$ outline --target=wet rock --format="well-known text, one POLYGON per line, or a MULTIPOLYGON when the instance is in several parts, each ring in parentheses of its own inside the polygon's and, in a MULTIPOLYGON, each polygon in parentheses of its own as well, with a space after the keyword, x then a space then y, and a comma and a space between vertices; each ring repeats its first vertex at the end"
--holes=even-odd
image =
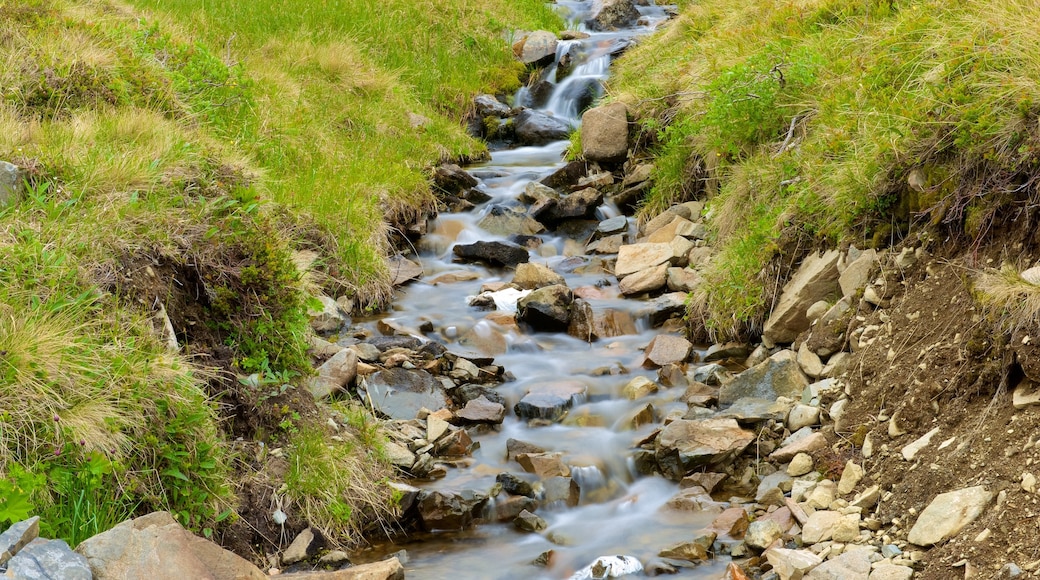
POLYGON ((812 569, 822 563, 822 559, 808 550, 793 550, 781 548, 774 548, 766 551, 764 555, 781 580, 799 580, 812 569))
POLYGON ((503 491, 512 495, 518 495, 533 498, 537 497, 531 483, 511 473, 500 473, 496 478, 496 482, 502 484, 503 491))
POLYGON ((595 341, 599 338, 595 330, 594 312, 590 304, 581 298, 575 298, 571 305, 567 331, 568 335, 589 342, 595 341))
POLYGON ((558 42, 556 35, 547 31, 539 30, 528 34, 513 45, 514 54, 521 63, 535 65, 550 64, 555 58, 558 42))
POLYGON ((494 241, 492 242, 481 241, 466 245, 456 245, 453 249, 453 254, 464 261, 483 261, 493 266, 504 266, 511 267, 521 263, 528 262, 530 258, 529 251, 517 245, 494 241))
POLYGON ((641 17, 632 0, 598 0, 595 4, 593 16, 586 24, 594 30, 607 31, 631 26, 641 17))
POLYGON ((597 338, 607 338, 619 336, 636 334, 638 331, 631 315, 627 311, 612 309, 607 309, 602 311, 594 313, 594 333, 597 338))
POLYGON ((680 483, 680 488, 693 487, 701 487, 710 493, 714 491, 718 484, 727 478, 728 474, 705 472, 692 474, 683 478, 680 483))
POLYGON ((365 386, 367 397, 377 412, 393 419, 414 419, 420 409, 437 410, 447 407, 447 400, 439 382, 428 372, 416 369, 393 368, 377 372, 366 379, 365 386))
POLYGON ((421 265, 406 258, 400 255, 396 255, 387 259, 387 265, 391 278, 391 283, 395 286, 400 286, 407 282, 420 278, 423 274, 423 269, 421 265))
POLYGON ((742 507, 731 507, 722 512, 710 525, 709 529, 734 539, 742 539, 747 531, 750 521, 748 514, 742 507))
POLYGON ((523 145, 535 146, 542 145, 555 141, 564 140, 568 138, 572 129, 569 123, 561 119, 530 109, 525 109, 514 118, 514 126, 518 142, 523 145))
POLYGON ((551 285, 533 291, 518 302, 518 321, 526 323, 538 331, 561 331, 566 330, 570 316, 570 307, 573 300, 573 292, 564 285, 551 285))
POLYGON ((627 276, 664 264, 669 264, 674 257, 673 250, 669 243, 641 243, 627 245, 620 248, 615 266, 615 275, 620 280, 627 276))
POLYGON ((23 180, 20 169, 15 165, 5 161, 0 161, 0 208, 17 203, 21 197, 21 189, 23 180))
POLYGON ((464 332, 458 339, 457 344, 468 351, 474 351, 486 356, 494 357, 506 353, 508 349, 508 344, 504 335, 497 327, 486 321, 479 321, 472 328, 464 332))
POLYGON ((711 497, 703 488, 696 487, 682 489, 669 499, 665 505, 671 510, 694 512, 702 514, 722 513, 724 510, 724 504, 715 501, 711 497))
POLYGON ((514 407, 514 413, 521 419, 544 419, 552 421, 557 421, 563 418, 569 409, 584 397, 587 389, 584 384, 574 381, 560 381, 555 383, 539 385, 527 393, 514 407))
POLYGON ((589 580, 611 578, 618 578, 641 572, 643 567, 639 560, 631 556, 618 555, 614 556, 604 556, 599 558, 591 564, 579 570, 570 576, 569 580, 589 580))
POLYGON ((530 262, 517 265, 512 284, 522 289, 527 289, 532 290, 546 286, 557 285, 565 285, 566 283, 563 277, 545 265, 534 262, 530 262))
POLYGON ((935 497, 920 515, 907 538, 910 543, 922 546, 930 546, 955 536, 960 530, 980 516, 996 495, 981 486, 975 486, 941 494, 935 497))
POLYGON ((524 510, 517 517, 513 522, 515 527, 522 531, 536 533, 545 530, 548 526, 547 522, 543 519, 530 511, 524 510))
POLYGON ((695 562, 707 559, 709 556, 711 548, 717 536, 715 532, 710 532, 697 537, 693 541, 680 542, 670 546, 660 551, 657 556, 664 558, 683 560, 695 562))
POLYGON ((504 236, 518 235, 535 235, 545 231, 545 227, 526 213, 516 208, 500 205, 493 205, 488 208, 486 214, 477 222, 480 227, 492 234, 504 236))
POLYGON ((755 438, 753 433, 741 429, 734 419, 712 419, 703 421, 676 420, 664 427, 655 439, 655 454, 662 473, 677 482, 688 472, 698 467, 725 462, 738 456, 755 438))
POLYGON ((555 452, 551 453, 525 453, 517 455, 516 460, 528 473, 536 474, 539 478, 560 477, 566 477, 570 476, 570 469, 562 460, 562 453, 555 452))
POLYGON ((345 348, 334 355, 317 369, 318 375, 307 380, 306 385, 309 392, 317 399, 322 399, 328 397, 334 393, 344 391, 354 380, 357 374, 358 356, 354 351, 345 348))
POLYGON ((587 170, 588 164, 583 161, 572 161, 562 167, 540 181, 539 183, 555 189, 563 189, 575 185, 583 177, 587 174, 587 170))
POLYGON ((340 329, 345 324, 345 320, 339 309, 338 304, 331 297, 320 295, 315 297, 320 302, 321 306, 321 310, 308 310, 308 315, 310 319, 310 326, 316 332, 323 333, 332 332, 340 329))
MULTIPOLYGON (((488 116, 502 118, 509 117, 512 113, 512 109, 507 105, 498 100, 495 96, 487 94, 480 94, 473 98, 473 105, 474 111, 477 117, 482 119, 488 116)), ((474 183, 465 187, 474 187, 478 184, 474 183)))
POLYGON ((603 202, 603 195, 599 190, 592 188, 586 188, 562 197, 544 212, 535 217, 545 223, 555 223, 563 220, 589 218, 593 216, 596 208, 603 202))
POLYGON ((602 163, 618 163, 624 161, 627 156, 628 146, 628 111, 625 103, 613 103, 587 110, 582 116, 581 134, 582 152, 585 159, 591 162, 602 163))
POLYGON ((806 258, 790 281, 785 285, 779 301, 764 326, 763 339, 776 344, 786 344, 794 341, 798 334, 807 329, 810 322, 806 315, 808 308, 815 302, 834 296, 840 292, 837 265, 839 254, 835 249, 820 255, 813 254, 806 258))
POLYGON ((636 400, 657 392, 658 388, 657 384, 643 376, 636 376, 629 381, 622 389, 622 395, 629 400, 636 400))
POLYGON ((512 521, 524 510, 533 510, 537 508, 538 502, 531 498, 523 496, 514 495, 503 498, 500 495, 493 504, 493 508, 494 512, 492 516, 494 520, 503 523, 512 521))
POLYGON ((644 406, 633 408, 621 416, 615 424, 615 428, 627 430, 633 430, 645 425, 651 424, 656 421, 654 407, 649 403, 644 406))
POLYGON ((792 352, 784 351, 739 374, 730 382, 720 389, 720 405, 730 404, 742 397, 753 397, 773 400, 781 396, 798 399, 809 383, 796 361, 792 352))
POLYGON ((472 439, 466 431, 461 429, 452 431, 435 443, 434 449, 437 455, 443 456, 458 457, 469 455, 472 451, 473 445, 472 439))
POLYGON ((568 507, 573 507, 577 506, 580 499, 580 489, 578 484, 571 477, 559 476, 553 476, 546 479, 542 482, 543 488, 543 492, 542 501, 547 505, 551 505, 557 502, 561 502, 568 507))
POLYGON ((762 551, 768 548, 776 541, 782 537, 783 531, 778 523, 772 520, 758 520, 750 523, 744 537, 744 543, 749 547, 758 551, 762 551))
POLYGON ((665 365, 684 362, 688 358, 693 347, 692 343, 682 337, 665 334, 661 334, 652 339, 645 351, 645 366, 656 367, 661 367, 665 365))
POLYGON ((487 497, 484 493, 471 490, 458 491, 438 490, 425 490, 420 493, 416 503, 421 524, 425 531, 442 530, 456 530, 465 529, 472 526, 475 518, 483 508, 487 501, 487 497))
POLYGON ((84 557, 97 580, 120 580, 130 578, 167 578, 174 569, 180 578, 226 578, 263 580, 267 576, 246 560, 205 539, 198 537, 181 527, 168 512, 156 512, 120 523, 108 531, 85 540, 75 550, 84 557))
POLYGON ((477 423, 500 424, 504 420, 505 412, 505 408, 502 404, 488 400, 485 396, 482 395, 477 398, 468 401, 462 410, 457 412, 456 415, 459 419, 467 423, 477 423))
POLYGON ((636 312, 636 316, 647 318, 652 328, 658 328, 668 320, 675 317, 684 315, 686 311, 686 303, 688 295, 682 292, 672 292, 664 294, 653 299, 646 303, 645 306, 636 312))
POLYGON ((5 578, 51 580, 91 580, 92 574, 86 559, 81 555, 72 551, 65 541, 36 538, 23 547, 7 562, 5 578))
POLYGON ((518 454, 527 453, 543 453, 547 450, 541 447, 531 443, 511 438, 506 441, 507 460, 515 460, 518 454))
POLYGON ((39 516, 34 516, 30 518, 13 524, 0 535, 0 568, 16 553, 26 545, 38 537, 39 533, 39 516))
POLYGON ((665 287, 667 283, 667 274, 669 266, 667 263, 634 273, 621 280, 619 287, 623 294, 628 295, 632 295, 655 291, 665 287))
POLYGON ((805 578, 809 580, 868 580, 871 569, 870 557, 868 550, 852 550, 844 553, 823 563, 811 570, 805 578))

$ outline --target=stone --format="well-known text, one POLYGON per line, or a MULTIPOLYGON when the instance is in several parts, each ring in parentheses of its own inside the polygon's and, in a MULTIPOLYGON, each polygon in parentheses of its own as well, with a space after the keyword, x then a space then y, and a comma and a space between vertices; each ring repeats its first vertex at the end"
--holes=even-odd
POLYGON ((788 475, 795 477, 801 476, 810 473, 814 467, 814 463, 812 457, 805 453, 799 453, 793 458, 788 466, 787 471, 788 475))
POLYGON ((667 284, 667 273, 670 266, 666 263, 637 272, 622 279, 619 285, 621 292, 626 295, 632 295, 655 291, 665 287, 667 284))
POLYGON ((691 487, 689 488, 681 489, 666 502, 665 506, 672 510, 681 511, 694 512, 705 515, 715 513, 722 513, 724 510, 724 505, 714 500, 703 488, 697 487, 691 487))
POLYGON ((851 543, 859 536, 861 515, 857 514, 851 514, 843 515, 839 521, 832 529, 832 540, 839 543, 851 543))
POLYGON ((324 547, 324 540, 319 534, 315 534, 311 527, 307 527, 296 536, 291 544, 286 548, 281 557, 281 561, 283 566, 292 564, 306 560, 316 555, 320 549, 324 547))
POLYGON ((845 266, 839 277, 839 284, 843 297, 853 296, 865 287, 869 280, 873 270, 878 261, 876 250, 870 249, 863 252, 845 266))
POLYGON ((434 411, 447 407, 447 399, 438 380, 428 372, 418 369, 391 368, 377 372, 363 380, 363 387, 366 393, 366 399, 370 401, 376 411, 392 419, 414 419, 422 408, 434 411))
POLYGON ((821 255, 813 254, 804 260, 790 281, 785 284, 778 303, 766 321, 763 332, 763 338, 775 344, 785 344, 793 342, 799 333, 809 328, 809 321, 806 315, 809 306, 818 301, 823 300, 839 292, 837 263, 840 254, 835 250, 830 250, 821 255))
POLYGON ((297 573, 281 574, 276 577, 280 580, 404 580, 405 576, 403 564, 395 557, 383 561, 360 565, 356 565, 332 571, 313 571, 297 573))
POLYGON ((315 297, 317 301, 321 303, 321 310, 308 309, 308 314, 311 328, 316 332, 323 333, 332 332, 338 330, 345 324, 345 320, 340 312, 339 307, 335 300, 330 297, 324 295, 320 295, 315 297))
POLYGON ((612 578, 619 578, 643 572, 643 566, 637 558, 624 555, 599 557, 591 564, 577 571, 570 576, 570 580, 586 580, 612 578))
POLYGON ((516 528, 522 531, 535 533, 545 530, 548 526, 547 522, 542 518, 527 510, 523 510, 516 518, 513 523, 516 528))
POLYGON ((589 244, 586 249, 588 253, 603 254, 616 254, 625 243, 625 235, 621 234, 617 234, 602 238, 589 244))
POLYGON ((446 420, 432 414, 426 418, 427 429, 426 434, 427 441, 433 443, 437 441, 447 433, 451 428, 451 424, 446 420))
POLYGON ((330 358, 317 369, 317 376, 309 378, 306 382, 307 390, 317 399, 325 399, 334 393, 346 391, 347 387, 354 381, 357 374, 358 356, 353 350, 345 349, 338 352, 330 358))
POLYGON ((797 440, 783 446, 779 449, 770 454, 769 459, 781 463, 787 462, 794 458, 799 453, 811 453, 827 447, 826 437, 821 433, 817 432, 805 437, 797 440))
POLYGON ((1040 286, 1040 266, 1035 266, 1022 271, 1020 274, 1021 279, 1030 284, 1040 286))
POLYGON ((528 250, 517 245, 495 241, 480 241, 470 244, 459 244, 454 246, 453 254, 464 261, 483 261, 493 266, 500 266, 513 267, 518 264, 528 262, 530 258, 528 250))
POLYGON ((689 254, 695 247, 694 243, 687 239, 681 236, 675 236, 668 242, 673 252, 673 256, 670 262, 673 266, 686 267, 689 254))
POLYGON ((729 359, 742 360, 748 357, 749 350, 747 343, 733 342, 727 342, 729 343, 715 344, 709 347, 705 353, 703 362, 710 362, 723 361, 729 359))
POLYGON ((504 334, 498 327, 487 320, 477 321, 473 327, 463 332, 457 340, 457 344, 467 351, 475 352, 488 357, 494 357, 506 353, 508 349, 508 343, 504 334))
MULTIPOLYGON (((504 118, 511 115, 512 109, 506 104, 498 100, 495 96, 488 94, 479 94, 473 98, 473 106, 476 116, 482 119, 489 116, 493 117, 504 118)), ((474 178, 474 183, 466 187, 473 187, 477 185, 474 178)))
POLYGON ((16 553, 26 545, 38 537, 39 533, 39 516, 33 516, 33 517, 14 523, 0 535, 0 568, 16 553))
POLYGON ((782 537, 783 531, 781 527, 776 521, 770 520, 756 520, 750 524, 744 538, 744 542, 747 546, 760 552, 765 550, 782 537))
POLYGON ((742 507, 732 507, 725 510, 714 519, 707 529, 738 540, 743 538, 748 528, 750 521, 748 514, 742 507))
POLYGON ((517 264, 512 283, 512 284, 522 289, 532 290, 543 287, 553 285, 566 285, 564 277, 543 264, 532 262, 517 264))
POLYGON ((567 121, 530 109, 525 109, 514 118, 514 124, 517 140, 521 145, 536 146, 567 139, 572 129, 571 125, 567 121))
POLYGON ((812 569, 821 564, 823 560, 815 554, 807 550, 795 550, 780 548, 768 549, 764 554, 767 560, 781 580, 800 580, 812 569))
POLYGON ((645 182, 650 180, 653 174, 655 168, 653 164, 649 163, 638 163, 625 174, 622 182, 623 186, 627 187, 645 182))
POLYGON ((701 274, 695 270, 689 268, 671 267, 666 270, 666 285, 669 291, 684 292, 690 292, 694 290, 703 283, 703 278, 701 274))
POLYGON ((640 243, 627 245, 620 248, 615 266, 615 276, 620 280, 627 276, 664 264, 669 264, 674 257, 672 247, 667 243, 640 243))
POLYGON ((752 397, 774 400, 782 396, 797 400, 809 383, 795 359, 795 355, 790 351, 782 351, 759 364, 738 374, 733 380, 720 388, 719 405, 731 404, 742 397, 752 397))
POLYGON ((845 495, 852 492, 865 475, 863 467, 849 460, 846 464, 838 484, 837 490, 840 495, 845 495))
POLYGON ((1015 388, 1012 395, 1012 401, 1014 408, 1020 410, 1032 406, 1040 404, 1040 388, 1030 380, 1026 379, 1021 381, 1015 388))
POLYGON ((525 64, 550 64, 555 58, 558 42, 557 36, 551 32, 539 30, 530 33, 513 45, 513 51, 519 61, 525 64))
POLYGON ((459 419, 467 423, 501 424, 505 416, 505 408, 502 404, 488 400, 485 396, 481 395, 475 399, 468 401, 463 409, 455 414, 459 419))
POLYGON ((168 512, 154 512, 135 519, 122 522, 109 530, 81 542, 75 550, 86 559, 95 580, 120 580, 130 578, 168 578, 172 570, 181 578, 212 578, 216 580, 264 580, 267 576, 249 562, 209 541, 194 535, 179 525, 168 512))
POLYGON ((529 473, 536 474, 539 478, 560 477, 570 477, 570 469, 562 460, 562 453, 556 452, 550 453, 546 453, 525 453, 517 455, 517 462, 529 473))
POLYGON ((597 0, 593 4, 593 14, 591 19, 585 23, 594 30, 605 31, 614 30, 632 25, 641 17, 632 0, 597 0))
POLYGON ((18 203, 21 197, 23 179, 19 168, 15 165, 5 161, 0 160, 0 208, 18 203))
POLYGON ((383 447, 391 464, 400 467, 405 470, 410 469, 415 464, 416 458, 415 454, 402 445, 392 441, 387 441, 383 447))
MULTIPOLYGON (((516 235, 535 235, 545 231, 545 226, 523 211, 516 208, 496 204, 488 207, 485 214, 479 219, 478 224, 481 228, 495 235, 507 236, 516 235)), ((518 263, 527 262, 517 253, 518 263)))
POLYGON ((879 486, 875 485, 868 488, 855 497, 850 504, 851 507, 857 507, 866 510, 872 510, 880 499, 881 495, 879 486))
POLYGON ((623 234, 627 232, 629 227, 628 218, 622 214, 614 217, 601 221, 597 227, 596 231, 600 234, 608 235, 617 234, 623 234))
POLYGON ((644 365, 652 368, 661 367, 669 364, 682 363, 688 358, 693 347, 692 343, 682 337, 668 334, 660 334, 651 340, 645 351, 645 361, 644 365))
POLYGON ((681 480, 686 473, 698 467, 723 463, 737 457, 755 438, 754 434, 740 428, 734 419, 710 419, 702 421, 678 420, 672 422, 663 428, 655 440, 655 454, 659 468, 664 475, 676 481, 681 480))
POLYGON ((573 507, 577 506, 580 499, 580 487, 571 477, 561 476, 552 476, 542 481, 543 491, 542 501, 544 505, 551 506, 556 503, 561 503, 568 507, 573 507))
POLYGON ((509 438, 506 442, 506 460, 515 460, 518 455, 522 453, 543 453, 547 450, 534 444, 513 438, 509 438))
POLYGON ((442 530, 459 530, 469 528, 474 524, 475 516, 480 513, 487 502, 487 494, 471 490, 456 491, 446 490, 423 490, 416 501, 420 522, 425 531, 442 530))
POLYGON ((810 349, 807 342, 803 342, 798 351, 797 356, 797 360, 800 367, 803 372, 810 377, 815 379, 821 377, 823 373, 823 365, 818 355, 810 349))
POLYGON ((614 309, 606 309, 594 313, 593 330, 594 328, 594 336, 599 339, 620 336, 637 334, 638 330, 630 313, 624 310, 614 309))
POLYGON ((680 488, 695 487, 701 487, 709 493, 713 492, 720 483, 729 476, 724 473, 718 473, 704 472, 702 473, 695 473, 683 478, 680 483, 680 488))
POLYGON ((763 497, 768 493, 770 489, 776 488, 781 490, 781 492, 790 490, 792 485, 792 477, 783 471, 776 471, 776 472, 766 475, 761 478, 755 494, 756 501, 761 502, 763 497))
POLYGON ((669 320, 675 317, 684 315, 686 311, 686 305, 688 294, 681 292, 670 292, 657 297, 644 303, 633 315, 645 318, 649 321, 651 327, 655 328, 659 327, 669 320))
POLYGON ((563 331, 567 329, 570 316, 570 306, 574 299, 572 291, 564 285, 557 284, 540 288, 532 292, 518 301, 517 320, 528 324, 537 331, 563 331))
POLYGON ((91 580, 93 576, 86 558, 80 554, 72 551, 64 540, 52 540, 41 538, 35 538, 19 550, 7 563, 4 578, 43 580, 91 580))
POLYGON ((920 515, 909 533, 907 538, 910 543, 920 546, 931 546, 956 535, 959 531, 979 517, 994 498, 995 494, 987 490, 982 486, 975 486, 937 495, 920 515))
POLYGON ((910 566, 882 564, 873 569, 869 576, 869 580, 910 580, 914 574, 914 570, 910 566))
POLYGON ((824 480, 819 482, 808 495, 806 499, 806 504, 815 509, 827 509, 836 498, 837 486, 832 480, 824 480))
POLYGON ((582 154, 587 161, 598 163, 618 163, 624 161, 627 156, 629 128, 628 121, 628 110, 624 103, 617 102, 592 108, 582 113, 581 136, 582 154))
POLYGON ((912 461, 920 451, 930 444, 931 439, 937 434, 939 433, 939 427, 935 427, 924 435, 911 443, 907 444, 901 451, 901 454, 906 461, 912 461))
POLYGON ((787 426, 792 432, 807 426, 817 425, 820 421, 820 411, 819 407, 801 404, 796 404, 791 410, 787 419, 787 426))
POLYGON ((651 243, 669 243, 677 236, 682 236, 692 230, 694 223, 678 215, 672 215, 671 221, 657 229, 652 231, 645 230, 646 238, 646 242, 651 243))
POLYGON ((398 254, 387 259, 387 266, 391 279, 392 285, 399 286, 423 276, 423 266, 398 254))
POLYGON ((699 536, 691 541, 680 542, 667 547, 659 552, 658 556, 664 558, 683 560, 694 562, 705 560, 709 558, 712 546, 715 541, 717 534, 713 532, 709 532, 699 536))
POLYGON ((658 391, 658 385, 644 376, 636 376, 629 381, 622 389, 622 395, 629 400, 634 400, 645 397, 658 391))
POLYGON ((809 580, 868 580, 871 569, 870 552, 866 550, 851 550, 844 553, 823 563, 811 570, 805 578, 809 580))

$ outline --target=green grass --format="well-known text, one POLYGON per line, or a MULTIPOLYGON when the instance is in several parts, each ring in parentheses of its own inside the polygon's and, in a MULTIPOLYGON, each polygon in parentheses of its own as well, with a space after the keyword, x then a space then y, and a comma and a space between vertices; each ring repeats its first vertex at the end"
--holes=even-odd
POLYGON ((279 399, 229 375, 258 374, 257 385, 280 384, 311 372, 306 350, 308 289, 316 282, 332 295, 352 294, 361 307, 383 303, 390 294, 384 263, 389 228, 433 208, 428 169, 443 159, 483 155, 484 146, 465 135, 459 121, 473 92, 515 90, 522 70, 512 57, 508 37, 512 29, 560 26, 543 2, 494 0, 474 6, 445 2, 209 2, 0 0, 0 159, 20 165, 26 178, 22 201, 0 209, 0 526, 33 513, 42 514, 47 532, 75 543, 132 514, 169 509, 184 525, 207 535, 233 519, 238 463, 226 443, 231 432, 286 445, 302 460, 286 481, 293 500, 333 533, 351 533, 385 517, 394 506, 382 481, 388 472, 371 418, 358 410, 340 410, 350 435, 335 443, 322 442, 327 407, 304 417, 279 399), (155 313, 166 310, 182 347, 173 353, 158 335, 155 313), (294 263, 297 251, 317 252, 319 270, 305 279, 294 263), (239 419, 238 411, 269 422, 257 427, 239 419))
POLYGON ((774 280, 764 280, 767 265, 792 251, 779 240, 812 237, 834 245, 843 242, 878 248, 896 243, 924 227, 937 227, 968 243, 985 236, 1004 208, 1024 201, 1025 192, 1017 186, 1036 175, 1040 161, 1040 56, 1040 33, 1031 25, 1040 15, 1034 2, 982 0, 953 4, 926 0, 850 2, 819 0, 783 4, 712 0, 684 4, 681 16, 659 34, 625 54, 609 87, 611 97, 630 104, 647 132, 656 138, 655 185, 642 210, 654 215, 676 201, 699 196, 709 197, 715 243, 721 252, 706 274, 708 284, 695 308, 705 315, 713 332, 731 336, 760 328, 774 280), (917 188, 907 184, 911 172, 925 180, 917 188))

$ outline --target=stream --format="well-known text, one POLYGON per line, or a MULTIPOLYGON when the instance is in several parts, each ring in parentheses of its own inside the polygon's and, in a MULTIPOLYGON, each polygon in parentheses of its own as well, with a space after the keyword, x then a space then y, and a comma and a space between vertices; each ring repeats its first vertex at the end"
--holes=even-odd
MULTIPOLYGON (((508 346, 494 361, 516 377, 494 389, 506 400, 507 416, 500 429, 474 435, 475 448, 469 467, 448 470, 445 478, 412 483, 425 489, 488 489, 502 472, 523 473, 516 462, 506 460, 506 440, 515 439, 561 453, 581 491, 578 506, 542 506, 536 511, 549 525, 542 533, 523 533, 509 523, 482 523, 466 531, 416 534, 392 545, 373 546, 364 558, 371 559, 403 549, 407 551, 406 575, 410 578, 567 578, 602 556, 625 554, 648 563, 665 547, 690 537, 713 520, 715 514, 669 508, 666 504, 680 490, 677 484, 661 477, 639 475, 630 454, 638 441, 651 433, 670 412, 684 413, 687 405, 679 401, 683 388, 664 389, 633 402, 622 395, 622 388, 637 375, 657 382, 657 371, 643 368, 643 347, 663 329, 652 329, 645 315, 646 301, 622 298, 603 256, 585 255, 584 238, 569 231, 540 233, 541 246, 531 251, 531 259, 563 275, 570 289, 590 289, 585 295, 595 311, 613 310, 631 315, 636 332, 590 343, 561 333, 526 333, 520 328, 488 321, 488 311, 469 306, 468 298, 477 295, 485 284, 512 280, 513 271, 453 262, 453 245, 509 238, 483 230, 478 223, 493 206, 513 204, 529 182, 540 180, 563 166, 567 140, 540 146, 493 151, 490 160, 467 168, 490 199, 469 213, 440 213, 410 258, 421 263, 424 277, 400 289, 391 310, 380 318, 404 327, 437 329, 426 334, 450 347, 464 331, 502 333, 508 346), (532 424, 515 416, 511 409, 532 387, 562 382, 581 384, 584 394, 561 422, 532 424), (654 420, 633 429, 632 417, 651 404, 654 420), (554 552, 547 566, 539 567, 531 563, 548 549, 554 552), (444 274, 461 274, 462 282, 436 283, 444 274)), ((560 0, 556 5, 573 29, 588 33, 587 39, 559 42, 557 60, 569 53, 573 68, 570 75, 556 83, 539 109, 576 126, 591 90, 607 78, 612 52, 635 37, 652 32, 667 16, 658 6, 638 7, 643 17, 635 28, 612 32, 595 32, 584 26, 593 2, 560 0)), ((722 559, 692 568, 680 568, 676 578, 721 578, 727 560, 722 559)), ((623 214, 608 201, 597 210, 600 221, 623 214)), ((531 92, 523 88, 515 97, 515 105, 533 105, 531 92)), ((544 77, 555 80, 555 63, 544 77)), ((629 217, 629 231, 634 234, 636 223, 629 217)), ((378 321, 362 322, 374 329, 378 321)), ((495 510, 496 497, 486 509, 495 510)))

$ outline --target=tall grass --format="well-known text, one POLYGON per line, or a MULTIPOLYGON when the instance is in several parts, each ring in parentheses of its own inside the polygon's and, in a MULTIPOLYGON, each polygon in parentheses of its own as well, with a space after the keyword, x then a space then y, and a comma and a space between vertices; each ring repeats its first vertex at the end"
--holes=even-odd
POLYGON ((712 262, 701 308, 721 335, 756 328, 765 314, 770 294, 760 273, 778 255, 790 250, 776 241, 811 236, 825 243, 881 247, 895 243, 923 227, 940 227, 969 242, 985 235, 1002 208, 1026 194, 1020 183, 1035 178, 1040 157, 1040 31, 1031 24, 1040 18, 1040 5, 1025 1, 974 0, 953 4, 928 0, 848 2, 817 0, 780 4, 762 1, 712 0, 685 5, 681 16, 660 34, 625 54, 609 89, 614 98, 628 102, 657 137, 657 182, 644 208, 651 214, 682 198, 697 195, 710 196, 718 259, 712 262), (913 187, 907 181, 911 172, 925 181, 913 187))

